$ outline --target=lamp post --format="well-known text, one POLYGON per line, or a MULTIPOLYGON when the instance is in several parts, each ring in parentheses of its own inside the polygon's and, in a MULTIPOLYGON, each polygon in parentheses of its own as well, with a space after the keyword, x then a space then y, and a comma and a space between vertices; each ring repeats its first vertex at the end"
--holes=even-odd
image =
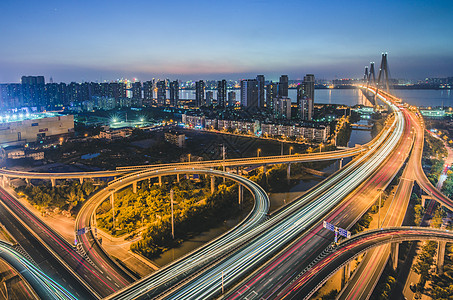
POLYGON ((191 159, 191 155, 189 152, 188 157, 188 161, 190 164, 191 159))
POLYGON ((174 193, 172 188, 170 191, 171 210, 171 220, 172 232, 172 236, 173 240, 175 238, 174 231, 174 216, 173 203, 174 193))

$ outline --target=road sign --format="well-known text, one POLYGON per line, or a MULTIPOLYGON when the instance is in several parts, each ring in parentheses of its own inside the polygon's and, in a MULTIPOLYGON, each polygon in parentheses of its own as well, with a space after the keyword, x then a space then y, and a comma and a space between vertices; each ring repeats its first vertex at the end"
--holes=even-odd
POLYGON ((77 230, 77 235, 81 235, 86 233, 88 230, 88 228, 86 227, 82 228, 77 230))
POLYGON ((342 228, 340 228, 326 221, 323 221, 323 227, 331 231, 335 232, 335 243, 337 243, 338 239, 338 235, 340 235, 344 237, 349 238, 351 237, 351 232, 348 231, 342 228))

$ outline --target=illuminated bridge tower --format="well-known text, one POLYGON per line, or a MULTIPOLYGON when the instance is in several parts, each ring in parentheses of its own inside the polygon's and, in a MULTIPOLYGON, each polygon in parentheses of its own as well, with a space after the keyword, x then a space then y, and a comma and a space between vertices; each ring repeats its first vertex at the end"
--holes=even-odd
POLYGON ((380 89, 385 88, 385 92, 389 92, 389 76, 390 72, 389 71, 387 57, 387 53, 382 53, 382 57, 381 64, 379 71, 379 73, 377 83, 377 88, 380 89))
POLYGON ((368 80, 368 66, 365 66, 365 71, 363 80, 365 84, 368 80))
POLYGON ((370 85, 375 86, 376 82, 376 80, 374 66, 375 63, 374 62, 370 62, 370 69, 368 75, 367 85, 370 85))

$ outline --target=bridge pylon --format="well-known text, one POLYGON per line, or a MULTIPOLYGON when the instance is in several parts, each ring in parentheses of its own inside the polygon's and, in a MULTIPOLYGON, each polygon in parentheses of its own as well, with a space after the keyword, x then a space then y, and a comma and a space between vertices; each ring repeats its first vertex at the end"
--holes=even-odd
POLYGON ((387 53, 382 53, 381 65, 379 71, 377 83, 377 88, 380 89, 385 88, 385 92, 390 92, 389 83, 389 73, 390 75, 387 58, 387 53))

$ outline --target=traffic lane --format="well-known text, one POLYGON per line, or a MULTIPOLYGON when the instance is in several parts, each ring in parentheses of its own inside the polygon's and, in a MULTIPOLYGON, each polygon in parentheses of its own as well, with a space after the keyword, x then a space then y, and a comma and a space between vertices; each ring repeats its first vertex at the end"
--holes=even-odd
MULTIPOLYGON (((351 223, 355 218, 356 213, 350 213, 356 211, 363 211, 364 206, 352 205, 352 202, 356 202, 358 200, 363 200, 364 203, 369 206, 369 202, 368 197, 360 197, 361 193, 368 193, 376 190, 376 186, 373 186, 372 183, 378 186, 389 180, 392 175, 397 171, 395 170, 389 172, 388 165, 386 169, 382 167, 373 178, 358 191, 359 197, 354 197, 335 213, 331 214, 328 220, 333 220, 337 217, 335 224, 342 223, 351 223), (344 209, 350 204, 351 204, 348 210, 344 209), (345 211, 344 215, 339 213, 345 211)), ((236 295, 249 292, 247 290, 252 291, 258 295, 266 294, 266 296, 271 296, 264 291, 266 287, 252 287, 252 285, 256 284, 257 279, 249 281, 245 286, 246 288, 239 289, 236 295)), ((319 250, 317 251, 311 251, 313 254, 298 262, 304 265, 297 268, 303 270, 305 266, 316 258, 319 253, 319 250)), ((388 163, 394 168, 399 164, 401 164, 403 159, 397 155, 393 155, 388 163)), ((276 268, 274 263, 264 271, 256 276, 263 282, 262 276, 267 276, 266 274, 270 273, 272 268, 276 268)), ((410 145, 407 139, 403 139, 403 143, 394 151, 400 151, 405 150, 405 152, 410 145)), ((279 282, 273 284, 274 286, 283 287, 288 280, 285 278, 281 277, 279 282)), ((320 249, 329 245, 328 242, 321 245, 323 243, 311 243, 314 248, 320 249)), ((290 263, 279 264, 279 268, 294 268, 294 262, 290 263)), ((408 131, 406 130, 402 137, 408 137, 408 131)), ((314 234, 318 234, 320 228, 318 224, 318 229, 315 230, 314 234)), ((271 293, 276 293, 275 288, 271 288, 271 293)), ((291 253, 297 250, 291 248, 291 253)), ((301 244, 297 243, 296 247, 301 244)))
POLYGON ((33 260, 41 270, 54 280, 64 287, 79 299, 95 299, 91 293, 76 279, 73 276, 66 268, 62 266, 58 260, 51 254, 47 250, 30 232, 18 221, 10 213, 1 203, 0 206, 0 221, 33 260))
POLYGON ((62 239, 30 212, 19 203, 3 189, 0 189, 0 193, 3 203, 13 210, 29 228, 44 241, 46 241, 47 245, 67 264, 93 288, 99 294, 104 297, 117 290, 111 280, 102 274, 93 266, 92 266, 73 249, 66 241, 62 239))

